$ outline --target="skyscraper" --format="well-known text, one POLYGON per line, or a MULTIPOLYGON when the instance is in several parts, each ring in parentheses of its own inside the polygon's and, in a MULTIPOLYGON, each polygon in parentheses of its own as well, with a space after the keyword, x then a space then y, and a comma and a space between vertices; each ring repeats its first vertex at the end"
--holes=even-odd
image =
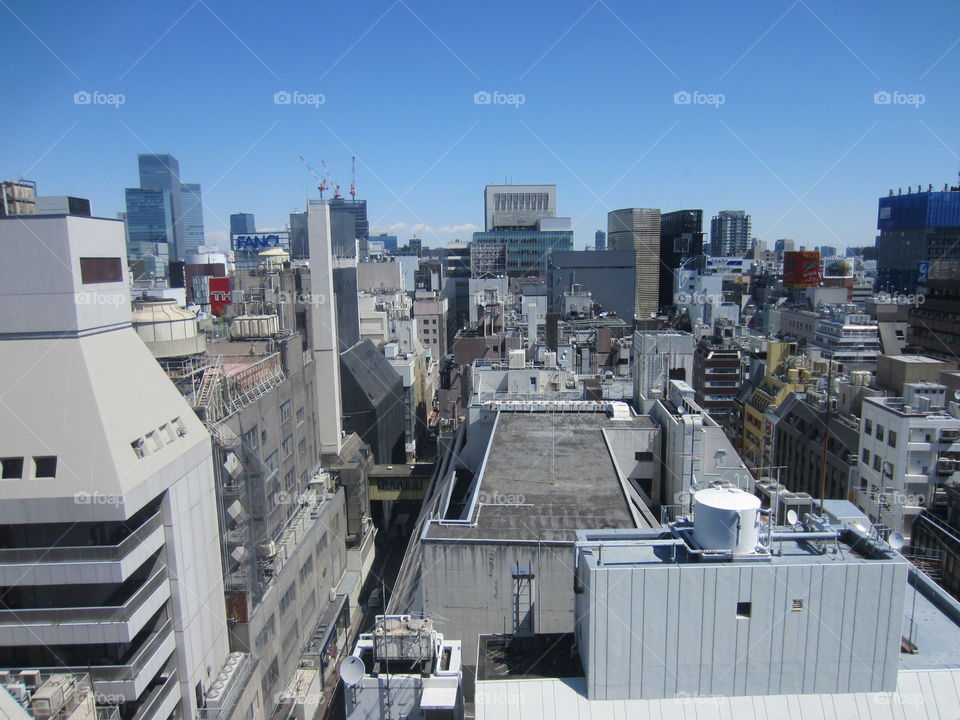
POLYGON ((169 191, 160 189, 127 188, 125 192, 126 212, 127 260, 135 269, 134 280, 140 279, 145 276, 162 279, 167 277, 174 230, 172 204, 169 191))
POLYGON ((600 229, 595 232, 595 238, 594 249, 597 251, 602 251, 606 249, 606 233, 600 229))
POLYGON ((674 271, 688 260, 703 254, 702 209, 689 209, 664 213, 661 218, 660 245, 659 294, 659 304, 662 308, 673 304, 674 286, 674 271))
POLYGON ((184 232, 183 255, 197 253, 199 247, 205 244, 205 237, 201 188, 199 184, 191 183, 181 183, 181 189, 184 217, 184 232))
POLYGON ((616 209, 608 213, 608 228, 607 235, 608 247, 612 250, 632 250, 635 255, 635 292, 634 313, 636 320, 648 320, 659 311, 659 282, 661 214, 659 209, 641 208, 616 209))
POLYGON ((140 154, 138 158, 140 181, 140 189, 166 190, 170 195, 173 223, 173 239, 168 241, 169 247, 169 256, 171 261, 177 261, 182 259, 185 239, 184 216, 179 163, 171 154, 140 154))
POLYGON ((235 213, 230 215, 230 229, 231 235, 236 234, 244 234, 256 232, 254 216, 252 213, 235 213))
POLYGON ((751 217, 742 210, 724 210, 712 218, 711 223, 710 254, 716 257, 743 257, 750 251, 751 227, 751 217))

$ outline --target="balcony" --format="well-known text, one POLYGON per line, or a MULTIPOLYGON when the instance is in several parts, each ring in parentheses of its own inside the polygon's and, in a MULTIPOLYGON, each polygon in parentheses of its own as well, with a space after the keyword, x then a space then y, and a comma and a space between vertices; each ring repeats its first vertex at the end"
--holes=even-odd
POLYGON ((149 518, 134 532, 118 544, 98 546, 47 547, 0 549, 0 586, 24 585, 38 585, 123 582, 154 553, 164 545, 162 518, 159 512, 149 518))
POLYGON ((166 680, 160 685, 152 690, 143 701, 132 720, 162 720, 169 717, 181 699, 176 669, 172 669, 166 676, 166 680))
POLYGON ((50 645, 126 643, 131 641, 145 626, 148 621, 170 598, 170 587, 165 567, 161 566, 123 605, 102 607, 67 607, 0 610, 0 644, 12 646, 32 646, 41 643, 50 645))
POLYGON ((134 701, 142 695, 152 681, 173 656, 176 646, 172 620, 167 619, 157 630, 150 634, 141 647, 122 665, 89 665, 70 667, 61 666, 42 668, 35 668, 45 673, 71 672, 76 673, 89 673, 96 693, 102 696, 108 695, 124 698, 128 701, 134 701))

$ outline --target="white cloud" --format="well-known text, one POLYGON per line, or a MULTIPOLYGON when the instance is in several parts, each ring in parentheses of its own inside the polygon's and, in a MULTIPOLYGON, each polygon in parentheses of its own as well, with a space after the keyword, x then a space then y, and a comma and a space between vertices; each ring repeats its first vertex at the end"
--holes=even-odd
POLYGON ((439 228, 438 233, 441 234, 449 234, 472 233, 480 230, 479 227, 471 223, 463 223, 465 224, 453 225, 446 225, 439 228))

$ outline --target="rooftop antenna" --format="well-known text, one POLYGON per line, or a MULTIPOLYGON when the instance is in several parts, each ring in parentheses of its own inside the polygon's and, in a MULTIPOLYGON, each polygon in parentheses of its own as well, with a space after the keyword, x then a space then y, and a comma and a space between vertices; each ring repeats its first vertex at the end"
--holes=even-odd
POLYGON ((906 543, 904 536, 898 532, 893 532, 889 537, 887 542, 894 551, 899 552, 902 550, 906 543))
POLYGON ((352 155, 352 170, 351 183, 349 192, 353 200, 356 198, 356 157, 352 155))

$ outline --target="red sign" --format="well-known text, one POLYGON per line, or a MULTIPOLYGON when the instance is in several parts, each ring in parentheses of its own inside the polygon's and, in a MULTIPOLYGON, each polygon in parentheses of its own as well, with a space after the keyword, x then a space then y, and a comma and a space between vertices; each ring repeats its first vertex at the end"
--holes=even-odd
POLYGON ((227 277, 217 278, 211 277, 209 280, 209 290, 211 313, 218 316, 222 314, 225 307, 231 304, 231 292, 230 279, 227 277))
POLYGON ((821 269, 820 254, 816 251, 786 251, 784 255, 783 272, 783 287, 788 288, 806 288, 819 286, 821 269))

